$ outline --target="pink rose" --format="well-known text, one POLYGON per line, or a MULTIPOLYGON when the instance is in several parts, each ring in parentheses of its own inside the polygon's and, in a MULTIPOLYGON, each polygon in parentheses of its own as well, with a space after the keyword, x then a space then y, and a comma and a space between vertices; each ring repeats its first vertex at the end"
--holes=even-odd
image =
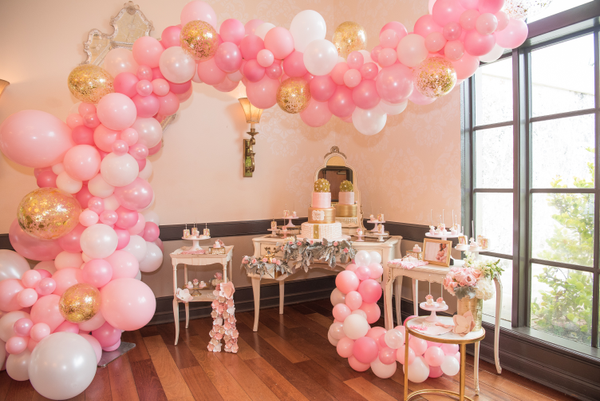
POLYGON ((257 262, 257 260, 256 259, 252 259, 252 264, 256 264, 257 262))
POLYGON ((264 263, 265 263, 269 260, 267 258, 263 258, 262 261, 264 263))
POLYGON ((244 258, 242 262, 242 264, 248 264, 248 259, 244 258))
POLYGON ((301 246, 302 244, 299 240, 297 243, 297 246, 301 246))
POLYGON ((222 273, 218 272, 216 274, 215 272, 215 277, 219 280, 221 280, 223 276, 222 273))
POLYGON ((281 265, 281 261, 279 260, 277 260, 276 263, 279 267, 281 265))
POLYGON ((349 254, 349 250, 347 247, 343 249, 343 252, 347 254, 348 252, 349 254))
POLYGON ((334 241, 333 246, 338 246, 338 242, 336 241, 334 241))
POLYGON ((312 241, 311 239, 310 244, 313 245, 314 243, 313 239, 312 241))

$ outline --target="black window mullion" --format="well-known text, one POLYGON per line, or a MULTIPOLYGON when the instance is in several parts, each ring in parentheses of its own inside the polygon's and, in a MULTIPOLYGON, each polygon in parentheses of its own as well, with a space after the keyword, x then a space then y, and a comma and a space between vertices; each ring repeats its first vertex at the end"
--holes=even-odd
POLYGON ((600 108, 600 72, 599 68, 600 58, 600 41, 598 29, 594 34, 594 57, 595 69, 594 73, 595 91, 594 90, 596 112, 595 117, 595 155, 594 178, 594 188, 595 192, 594 201, 594 234, 593 265, 595 272, 593 276, 592 325, 591 346, 597 348, 599 344, 600 282, 600 276, 599 254, 600 240, 598 236, 600 225, 600 199, 598 185, 600 177, 599 169, 600 163, 600 152, 599 148, 600 138, 600 122, 598 109, 600 108))
POLYGON ((461 158, 462 170, 461 207, 462 225, 465 233, 471 228, 470 221, 474 220, 474 194, 473 190, 475 186, 474 153, 475 153, 474 140, 474 123, 476 110, 473 79, 469 79, 462 83, 463 87, 461 91, 462 112, 461 115, 462 122, 461 143, 462 153, 461 158))

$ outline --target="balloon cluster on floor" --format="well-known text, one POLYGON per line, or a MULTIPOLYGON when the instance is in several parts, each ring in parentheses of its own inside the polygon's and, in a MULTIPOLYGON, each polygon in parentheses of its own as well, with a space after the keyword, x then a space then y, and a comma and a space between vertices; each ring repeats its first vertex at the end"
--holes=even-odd
MULTIPOLYGON (((333 291, 330 298, 333 305, 333 313, 334 321, 328 330, 328 338, 331 344, 335 346, 339 355, 344 358, 348 358, 349 365, 356 371, 362 372, 371 368, 374 374, 381 378, 389 378, 396 372, 397 362, 405 365, 405 331, 403 325, 387 331, 384 327, 371 327, 370 325, 378 321, 382 313, 377 303, 382 294, 382 288, 378 280, 382 277, 381 255, 376 252, 363 251, 357 253, 354 262, 348 265, 336 278, 336 287, 333 291)), ((455 376, 459 370, 460 355, 457 345, 432 343, 415 337, 409 337, 409 380, 416 383, 424 382, 428 377, 436 378, 444 374, 455 376)))

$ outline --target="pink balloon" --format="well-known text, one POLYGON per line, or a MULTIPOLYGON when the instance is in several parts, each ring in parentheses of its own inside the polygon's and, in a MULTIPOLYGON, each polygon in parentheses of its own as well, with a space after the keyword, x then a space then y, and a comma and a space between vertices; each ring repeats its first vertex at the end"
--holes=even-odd
POLYGON ((91 335, 99 342, 102 347, 110 346, 116 343, 121 337, 121 330, 114 327, 107 322, 105 322, 101 327, 91 332, 91 335))
POLYGON ((368 266, 370 273, 370 274, 369 278, 377 280, 382 276, 383 272, 383 268, 381 264, 377 263, 370 263, 368 266))
POLYGON ((129 147, 126 142, 119 139, 114 142, 113 143, 111 147, 113 153, 120 156, 125 154, 128 153, 129 147))
POLYGON ((336 347, 337 352, 340 357, 347 358, 352 357, 353 353, 354 340, 351 339, 347 337, 342 337, 344 338, 340 339, 336 347))
POLYGON ((117 250, 120 250, 124 248, 129 244, 130 240, 130 235, 127 229, 115 229, 116 234, 118 239, 117 250))
POLYGON ((494 15, 497 19, 498 24, 496 29, 497 31, 501 31, 505 29, 508 25, 510 18, 505 12, 500 11, 494 15))
POLYGON ((135 278, 139 271, 139 263, 135 257, 131 253, 121 250, 117 250, 111 255, 105 259, 112 267, 112 276, 113 280, 120 278, 135 278))
POLYGON ((490 13, 485 13, 480 15, 476 22, 476 28, 480 35, 489 35, 493 33, 497 29, 498 25, 498 20, 494 14, 490 13))
POLYGON ((102 350, 108 352, 114 351, 119 348, 119 347, 121 344, 121 339, 119 339, 116 343, 110 346, 104 347, 103 346, 102 350))
POLYGON ((352 291, 356 291, 359 287, 360 282, 358 278, 354 272, 348 270, 344 270, 337 275, 335 282, 336 282, 336 286, 343 294, 347 294, 352 291))
POLYGON ((81 247, 79 242, 81 234, 85 229, 85 227, 79 224, 75 228, 68 233, 64 235, 58 239, 58 245, 64 250, 68 252, 75 253, 81 252, 81 247))
POLYGON ((441 348, 436 346, 432 346, 427 349, 424 354, 424 358, 426 363, 430 366, 440 366, 444 360, 445 354, 441 348))
MULTIPOLYGON (((45 269, 49 268, 46 264, 51 263, 53 269, 54 267, 54 262, 52 261, 48 261, 46 262, 42 262, 37 264, 35 268, 34 267, 35 271, 39 272, 42 278, 42 279, 47 278, 51 278, 52 274, 47 270, 45 269)), ((36 287, 37 289, 37 284, 36 287)))
POLYGON ((18 296, 24 289, 24 288, 20 280, 16 279, 7 279, 0 281, 0 310, 6 312, 16 311, 22 308, 18 301, 18 296))
POLYGON ((158 113, 160 106, 159 98, 151 94, 150 95, 144 96, 137 95, 132 98, 136 110, 137 116, 145 118, 152 117, 158 113))
POLYGON ((247 35, 254 34, 256 28, 264 23, 265 22, 259 19, 252 19, 245 24, 245 34, 247 35))
POLYGON ((464 12, 461 15, 459 22, 462 28, 467 31, 475 29, 476 25, 476 22, 480 15, 479 11, 475 9, 469 9, 464 12))
POLYGON ((386 333, 386 329, 382 327, 378 326, 374 327, 373 327, 368 331, 366 336, 372 338, 377 341, 380 337, 386 333))
POLYGON ((443 28, 435 22, 432 15, 426 14, 419 18, 415 23, 414 29, 414 33, 419 35, 423 37, 423 38, 427 37, 430 33, 435 32, 442 32, 443 28))
POLYGON ((419 105, 427 105, 432 103, 437 99, 435 98, 431 98, 426 96, 422 94, 417 90, 415 90, 408 99, 413 103, 419 105))
POLYGON ((159 60, 164 48, 158 40, 150 36, 140 36, 134 43, 132 49, 132 53, 135 60, 138 64, 147 66, 151 68, 155 68, 159 66, 159 60))
POLYGON ((42 279, 41 273, 39 271, 35 270, 29 270, 24 273, 23 274, 21 279, 22 281, 23 286, 27 288, 34 288, 38 282, 42 279))
POLYGON ((455 355, 459 350, 459 346, 456 344, 442 344, 441 349, 444 353, 446 355, 455 355))
POLYGON ((215 85, 223 81, 226 77, 227 73, 218 67, 215 58, 213 58, 203 62, 199 62, 197 68, 199 78, 204 82, 210 85, 215 85))
POLYGON ((156 307, 156 299, 151 289, 144 283, 138 280, 129 278, 121 278, 113 280, 101 289, 102 302, 101 309, 103 315, 107 322, 118 329, 125 330, 136 330, 144 326, 150 321, 154 314, 156 307))
POLYGON ((33 323, 31 319, 27 318, 21 318, 16 321, 13 326, 13 329, 17 335, 22 336, 22 337, 29 336, 29 334, 33 325, 33 323))
POLYGON ((479 0, 459 0, 461 6, 466 9, 477 9, 477 8, 479 4, 479 0))
POLYGON ((378 45, 371 50, 371 58, 374 62, 378 63, 379 61, 379 54, 383 48, 379 45, 378 45))
POLYGON ((74 128, 72 132, 72 138, 75 144, 83 144, 94 145, 93 135, 94 131, 91 129, 83 125, 81 125, 74 128))
POLYGON ((368 279, 370 275, 370 271, 368 267, 366 266, 361 266, 357 267, 355 272, 358 278, 362 281, 368 279))
POLYGON ((112 147, 113 143, 117 140, 119 136, 119 132, 115 130, 112 130, 103 125, 100 125, 95 129, 94 134, 94 142, 97 147, 101 150, 108 153, 112 152, 112 147))
POLYGON ((272 52, 267 49, 263 49, 258 52, 257 57, 257 61, 259 65, 265 68, 266 68, 272 65, 274 61, 274 57, 272 52))
POLYGON ((364 364, 369 364, 377 358, 378 354, 378 347, 376 341, 369 337, 362 337, 355 340, 353 347, 353 356, 360 362, 364 364))
POLYGON ((68 126, 72 129, 83 124, 83 119, 81 115, 75 113, 68 116, 67 117, 66 122, 68 126))
POLYGON ((244 24, 236 19, 228 19, 223 21, 219 29, 219 33, 221 37, 224 42, 232 42, 236 45, 239 45, 246 34, 244 24))
POLYGON ((16 298, 18 303, 22 308, 26 308, 31 306, 36 302, 38 298, 38 294, 35 289, 31 288, 26 288, 19 292, 16 298))
POLYGON ((26 167, 38 168, 51 166, 62 161, 64 155, 74 144, 71 137, 71 129, 62 121, 50 114, 35 110, 24 110, 11 115, 0 126, 0 151, 11 160, 26 167))
POLYGON ((194 0, 186 4, 183 8, 180 15, 181 25, 184 26, 190 21, 199 20, 204 21, 212 25, 217 30, 217 18, 215 12, 210 5, 202 1, 198 0, 194 0))
POLYGON ((360 283, 358 290, 362 296, 364 302, 369 303, 374 303, 378 301, 382 294, 382 289, 380 284, 376 281, 372 279, 368 279, 360 283))
POLYGON ((100 121, 96 113, 92 113, 87 115, 83 117, 85 126, 91 128, 96 128, 99 124, 100 126, 100 121))
POLYGON ((99 218, 98 214, 88 209, 86 209, 80 214, 79 219, 79 223, 84 226, 87 227, 91 226, 97 223, 99 219, 99 218))
POLYGON ((356 107, 352 99, 352 91, 348 88, 344 86, 338 86, 336 90, 328 102, 328 106, 333 115, 342 118, 346 117, 351 116, 353 112, 356 107))
POLYGON ((353 88, 359 85, 362 80, 362 76, 358 70, 354 69, 350 69, 345 72, 344 77, 344 84, 349 88, 353 88))
POLYGON ((457 40, 461 38, 462 33, 462 29, 460 25, 456 22, 452 22, 447 24, 446 25, 443 29, 443 35, 445 39, 449 41, 453 40, 457 40))
POLYGON ((115 211, 109 210, 105 210, 99 215, 99 219, 102 224, 104 224, 112 226, 115 224, 118 219, 118 215, 115 211))
POLYGON ((298 51, 294 51, 283 60, 283 68, 286 74, 290 77, 302 77, 307 74, 307 70, 304 64, 303 57, 303 53, 298 51))
POLYGON ((332 96, 336 89, 336 85, 330 76, 318 76, 311 80, 310 85, 310 91, 312 99, 321 102, 326 102, 332 96))
POLYGON ((38 300, 31 309, 31 319, 35 324, 32 328, 31 337, 36 341, 40 341, 34 336, 34 332, 38 323, 44 323, 48 325, 52 333, 60 324, 65 321, 59 310, 59 304, 60 296, 55 294, 51 294, 40 298, 38 300))
POLYGON ((364 372, 368 370, 370 368, 370 364, 368 363, 363 363, 358 361, 354 356, 349 356, 348 360, 350 367, 356 371, 360 372, 364 372))
POLYGON ((357 70, 361 68, 364 63, 364 57, 361 53, 357 51, 353 51, 348 55, 347 60, 347 64, 350 69, 355 69, 357 70))
POLYGON ((433 19, 439 26, 444 26, 451 22, 459 22, 460 16, 465 10, 461 5, 459 0, 437 0, 433 7, 432 13, 433 19))
POLYGON ((496 38, 496 42, 500 47, 505 48, 510 48, 510 49, 518 47, 524 43, 527 38, 528 32, 528 28, 525 22, 521 20, 510 19, 508 24, 506 28, 494 34, 496 38))
POLYGON ((53 278, 49 277, 44 277, 46 278, 41 279, 39 283, 36 286, 36 292, 41 296, 45 296, 50 294, 54 292, 56 288, 56 282, 53 278))
POLYGON ((114 194, 120 205, 124 208, 132 210, 142 210, 149 206, 154 195, 151 185, 143 179, 138 177, 132 183, 125 186, 116 188, 114 194))
POLYGON ((53 274, 53 278, 56 283, 56 288, 52 293, 60 296, 70 287, 80 282, 79 280, 80 276, 77 274, 82 271, 78 268, 65 268, 59 270, 53 274))
POLYGON ((161 78, 157 78, 159 79, 154 79, 152 82, 153 93, 158 96, 164 96, 168 94, 170 89, 170 85, 169 85, 168 81, 165 80, 161 78))
POLYGON ((344 76, 346 72, 350 68, 346 62, 337 63, 330 74, 332 80, 338 85, 343 85, 344 83, 344 76))
POLYGON ((67 332, 77 334, 79 333, 79 326, 76 324, 72 323, 68 321, 65 321, 57 327, 54 331, 55 333, 58 332, 67 332))
MULTIPOLYGON (((140 80, 146 81, 148 82, 153 79, 153 73, 152 68, 146 65, 140 65, 137 70, 136 75, 140 80)), ((140 87, 136 84, 136 89, 138 93, 143 95, 140 91, 140 87)), ((146 93, 148 89, 146 86, 144 90, 146 93)), ((161 46, 161 53, 163 49, 161 44, 161 46)), ((150 86, 150 91, 151 93, 152 89, 150 86)))
POLYGON ((33 325, 31 329, 30 334, 31 339, 38 342, 40 341, 51 333, 51 330, 49 325, 45 323, 41 322, 33 325))
POLYGON ((390 29, 396 32, 399 41, 401 39, 408 34, 406 27, 401 23, 396 21, 392 21, 387 23, 381 28, 380 33, 380 34, 384 32, 386 30, 390 29))
POLYGON ((309 102, 308 107, 299 114, 301 118, 308 126, 315 127, 319 127, 325 125, 331 118, 332 114, 328 106, 328 102, 320 102, 312 98, 309 102))
POLYGON ((259 51, 265 48, 263 40, 259 37, 253 34, 249 34, 243 38, 240 45, 240 49, 242 53, 243 58, 246 60, 256 59, 259 51))
POLYGON ((161 44, 165 49, 171 47, 176 46, 180 46, 180 40, 181 26, 169 26, 162 31, 161 38, 161 44))
POLYGON ((457 61, 453 61, 452 64, 456 72, 457 79, 465 79, 473 75, 479 66, 479 59, 475 56, 470 55, 465 53, 461 59, 457 61))
POLYGON ((494 47, 496 40, 494 35, 482 35, 477 31, 469 31, 465 37, 464 42, 464 48, 470 55, 475 56, 482 56, 490 52, 494 47))
POLYGON ((267 32, 264 38, 264 42, 265 48, 271 51, 276 59, 280 59, 282 60, 291 54, 294 50, 294 41, 292 36, 290 32, 286 29, 282 27, 275 27, 267 32))
POLYGON ((102 355, 102 348, 100 344, 97 339, 96 339, 92 336, 88 334, 80 334, 80 336, 87 340, 90 344, 94 350, 96 357, 97 362, 98 364, 100 360, 102 355))
POLYGON ((114 79, 113 85, 116 93, 120 93, 125 95, 129 97, 134 97, 137 93, 137 84, 139 81, 138 77, 134 74, 129 72, 122 72, 117 75, 114 79))
POLYGON ((463 43, 459 40, 451 41, 447 42, 444 48, 444 53, 446 58, 450 61, 458 61, 463 57, 464 53, 464 48, 463 43))
POLYGON ((96 113, 96 108, 94 104, 82 102, 78 107, 78 112, 81 116, 85 116, 89 114, 92 114, 96 113))
POLYGON ((84 283, 90 284, 98 288, 100 288, 107 284, 112 278, 112 267, 109 262, 103 259, 93 259, 84 264, 82 271, 82 279, 84 283))
POLYGON ((243 68, 243 74, 249 81, 253 83, 262 80, 265 74, 265 68, 260 66, 257 61, 258 60, 253 59, 246 62, 243 68))
MULTIPOLYGON (((242 61, 242 56, 240 50, 237 45, 231 42, 224 42, 218 47, 214 58, 217 67, 223 71, 227 73, 231 73, 236 71, 240 68, 242 61)), ((202 78, 199 73, 200 80, 202 78)))
POLYGON ((365 79, 374 80, 377 76, 379 69, 378 71, 377 65, 373 62, 368 62, 364 64, 363 65, 360 70, 362 78, 365 79))
POLYGON ((6 343, 5 347, 6 351, 10 354, 15 354, 13 355, 19 354, 24 351, 27 347, 28 342, 28 338, 17 336, 12 336, 6 343))
POLYGON ((415 355, 416 356, 420 356, 424 354, 428 347, 427 346, 427 341, 425 340, 414 337, 411 337, 409 341, 409 345, 412 350, 414 351, 415 355))
POLYGON ((78 325, 81 331, 85 332, 89 332, 97 329, 101 327, 105 322, 105 320, 100 311, 99 311, 90 319, 86 321, 79 323, 78 325))
POLYGON ((51 187, 56 187, 56 183, 57 175, 55 174, 51 171, 45 171, 41 173, 40 173, 36 179, 36 183, 40 188, 51 187))
POLYGON ((384 48, 396 48, 400 40, 397 33, 392 29, 388 29, 381 32, 379 36, 380 45, 384 48))
POLYGON ((118 215, 118 219, 116 223, 117 228, 126 229, 133 227, 137 223, 138 219, 138 213, 129 209, 125 208, 121 206, 116 211, 118 215))
POLYGON ((165 95, 158 98, 159 102, 159 109, 158 113, 165 116, 168 116, 176 113, 180 106, 180 102, 177 96, 174 93, 170 92, 165 95))
MULTIPOLYGON (((376 322, 380 319, 381 315, 381 308, 375 303, 371 303, 363 302, 363 303, 360 308, 363 312, 365 312, 367 321, 370 325, 376 322)), ((364 302, 364 297, 363 300, 364 302)))
POLYGON ((146 222, 144 228, 142 237, 143 237, 145 241, 152 242, 159 238, 160 232, 158 225, 152 222, 146 222))
POLYGON ((397 350, 389 348, 390 347, 385 347, 381 349, 380 350, 378 356, 379 356, 379 360, 384 364, 388 365, 396 362, 396 356, 397 350))
POLYGON ((380 71, 376 81, 377 90, 381 98, 382 99, 392 103, 400 103, 410 96, 413 91, 413 87, 412 72, 407 67, 397 64, 390 67, 385 68, 380 71))
POLYGON ((257 82, 248 82, 247 89, 247 96, 251 103, 255 106, 262 109, 267 109, 275 105, 276 101, 276 96, 280 83, 278 80, 266 77, 257 82))
POLYGON ((352 98, 357 107, 367 110, 374 108, 379 103, 380 99, 379 94, 378 94, 375 81, 371 80, 363 80, 360 84, 353 89, 352 94, 352 98))
POLYGON ((132 100, 126 95, 119 93, 111 93, 102 97, 97 106, 97 112, 99 120, 108 128, 114 130, 122 130, 132 125, 136 119, 136 107, 132 100))
POLYGON ((430 372, 428 377, 431 378, 437 378, 442 376, 443 374, 441 367, 437 366, 429 366, 429 372, 430 372))
POLYGON ((347 316, 348 317, 351 313, 351 310, 347 305, 343 303, 339 303, 333 307, 332 313, 335 319, 343 322, 347 316))
POLYGON ((77 145, 68 150, 65 155, 63 163, 66 172, 74 179, 81 181, 86 181, 96 176, 100 168, 101 157, 95 147, 88 145, 77 145))
POLYGON ((363 302, 363 301, 362 297, 360 293, 356 291, 351 291, 346 294, 346 296, 345 303, 351 311, 355 311, 353 310, 359 309, 363 302))
POLYGON ((381 67, 385 68, 391 66, 395 64, 397 60, 397 53, 395 49, 391 49, 387 48, 386 49, 382 49, 379 53, 378 57, 378 61, 381 67))
MULTIPOLYGON (((397 361, 404 365, 405 363, 405 349, 406 348, 402 347, 397 350, 396 357, 397 361)), ((411 365, 416 356, 412 348, 409 348, 408 364, 411 365)))
POLYGON ((492 13, 492 14, 496 13, 500 11, 504 4, 504 0, 479 0, 478 7, 480 12, 483 13, 492 13))
POLYGON ((31 236, 22 230, 19 225, 16 218, 12 223, 9 229, 9 239, 11 244, 15 251, 25 258, 40 261, 52 260, 63 250, 57 241, 58 240, 40 240, 31 236))

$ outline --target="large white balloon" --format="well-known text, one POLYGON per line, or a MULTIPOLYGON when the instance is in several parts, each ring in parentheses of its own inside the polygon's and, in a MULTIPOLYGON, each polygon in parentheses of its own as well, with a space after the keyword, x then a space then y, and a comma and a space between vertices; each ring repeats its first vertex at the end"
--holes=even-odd
POLYGON ((421 356, 417 356, 413 361, 408 367, 408 378, 411 382, 416 383, 421 383, 427 379, 430 373, 429 367, 421 356))
POLYGON ((446 355, 441 365, 440 366, 443 373, 452 376, 456 375, 459 372, 460 368, 460 364, 456 358, 454 356, 446 355))
POLYGON ((356 252, 355 259, 355 264, 358 266, 368 266, 371 262, 371 257, 368 251, 364 250, 363 250, 356 252))
POLYGON ((30 270, 30 266, 25 258, 14 251, 10 250, 0 250, 0 281, 7 279, 21 279, 22 275, 27 271, 30 270))
POLYGON ((161 55, 159 61, 159 65, 160 71, 168 81, 179 84, 186 82, 192 79, 196 70, 196 61, 190 56, 179 46, 173 46, 164 50, 161 55))
POLYGON ((361 133, 365 135, 374 135, 380 132, 385 127, 387 120, 387 114, 378 106, 368 110, 361 109, 356 107, 352 115, 352 121, 355 128, 361 133))
POLYGON ((397 364, 395 361, 391 364, 383 364, 378 357, 370 365, 373 372, 377 377, 384 379, 390 378, 395 373, 397 368, 397 364))
POLYGON ((310 73, 314 75, 326 75, 331 72, 338 62, 338 53, 334 44, 326 39, 319 39, 311 42, 307 45, 304 52, 303 59, 305 66, 310 73))
POLYGON ((125 48, 114 48, 108 52, 104 60, 103 68, 114 78, 120 73, 125 72, 136 74, 138 67, 138 65, 133 56, 131 51, 125 48))
POLYGON ((101 175, 105 182, 115 187, 120 187, 125 186, 133 182, 139 173, 139 166, 134 157, 127 153, 122 155, 118 155, 114 153, 110 153, 101 161, 101 175))
POLYGON ((6 369, 7 373, 13 380, 20 381, 24 381, 29 380, 29 376, 28 369, 30 364, 31 352, 27 349, 19 354, 11 354, 6 361, 6 369))
POLYGON ((43 396, 55 400, 62 400, 74 397, 83 392, 91 383, 95 375, 97 366, 95 351, 90 343, 85 339, 77 334, 66 332, 59 332, 50 335, 38 343, 31 355, 29 366, 29 379, 35 390, 43 396))
POLYGON ((350 314, 344 321, 343 326, 343 330, 346 336, 354 340, 365 336, 370 328, 370 327, 366 319, 362 316, 355 314, 350 314))
POLYGON ((146 254, 146 250, 147 244, 145 240, 141 237, 137 235, 132 235, 128 244, 123 250, 128 252, 131 254, 140 262, 145 258, 146 254))
POLYGON ((315 40, 324 39, 326 34, 326 24, 324 19, 318 12, 311 10, 304 10, 297 14, 293 19, 290 26, 290 32, 294 40, 295 50, 303 53, 309 43, 315 40))
POLYGON ((136 119, 132 126, 138 133, 139 137, 138 142, 145 145, 149 148, 156 146, 161 141, 163 132, 162 128, 159 122, 154 118, 140 118, 142 117, 136 119))
POLYGON ((161 267, 163 260, 163 254, 161 250, 155 243, 146 241, 146 249, 145 256, 139 263, 140 271, 145 273, 149 273, 155 271, 161 267))
POLYGON ((369 253, 370 259, 370 263, 372 263, 381 264, 382 260, 382 257, 380 253, 375 251, 370 251, 369 253))
POLYGON ((80 242, 83 252, 88 256, 95 259, 100 259, 108 257, 116 250, 118 243, 118 237, 114 229, 108 225, 100 224, 96 224, 85 229, 81 235, 80 242))

